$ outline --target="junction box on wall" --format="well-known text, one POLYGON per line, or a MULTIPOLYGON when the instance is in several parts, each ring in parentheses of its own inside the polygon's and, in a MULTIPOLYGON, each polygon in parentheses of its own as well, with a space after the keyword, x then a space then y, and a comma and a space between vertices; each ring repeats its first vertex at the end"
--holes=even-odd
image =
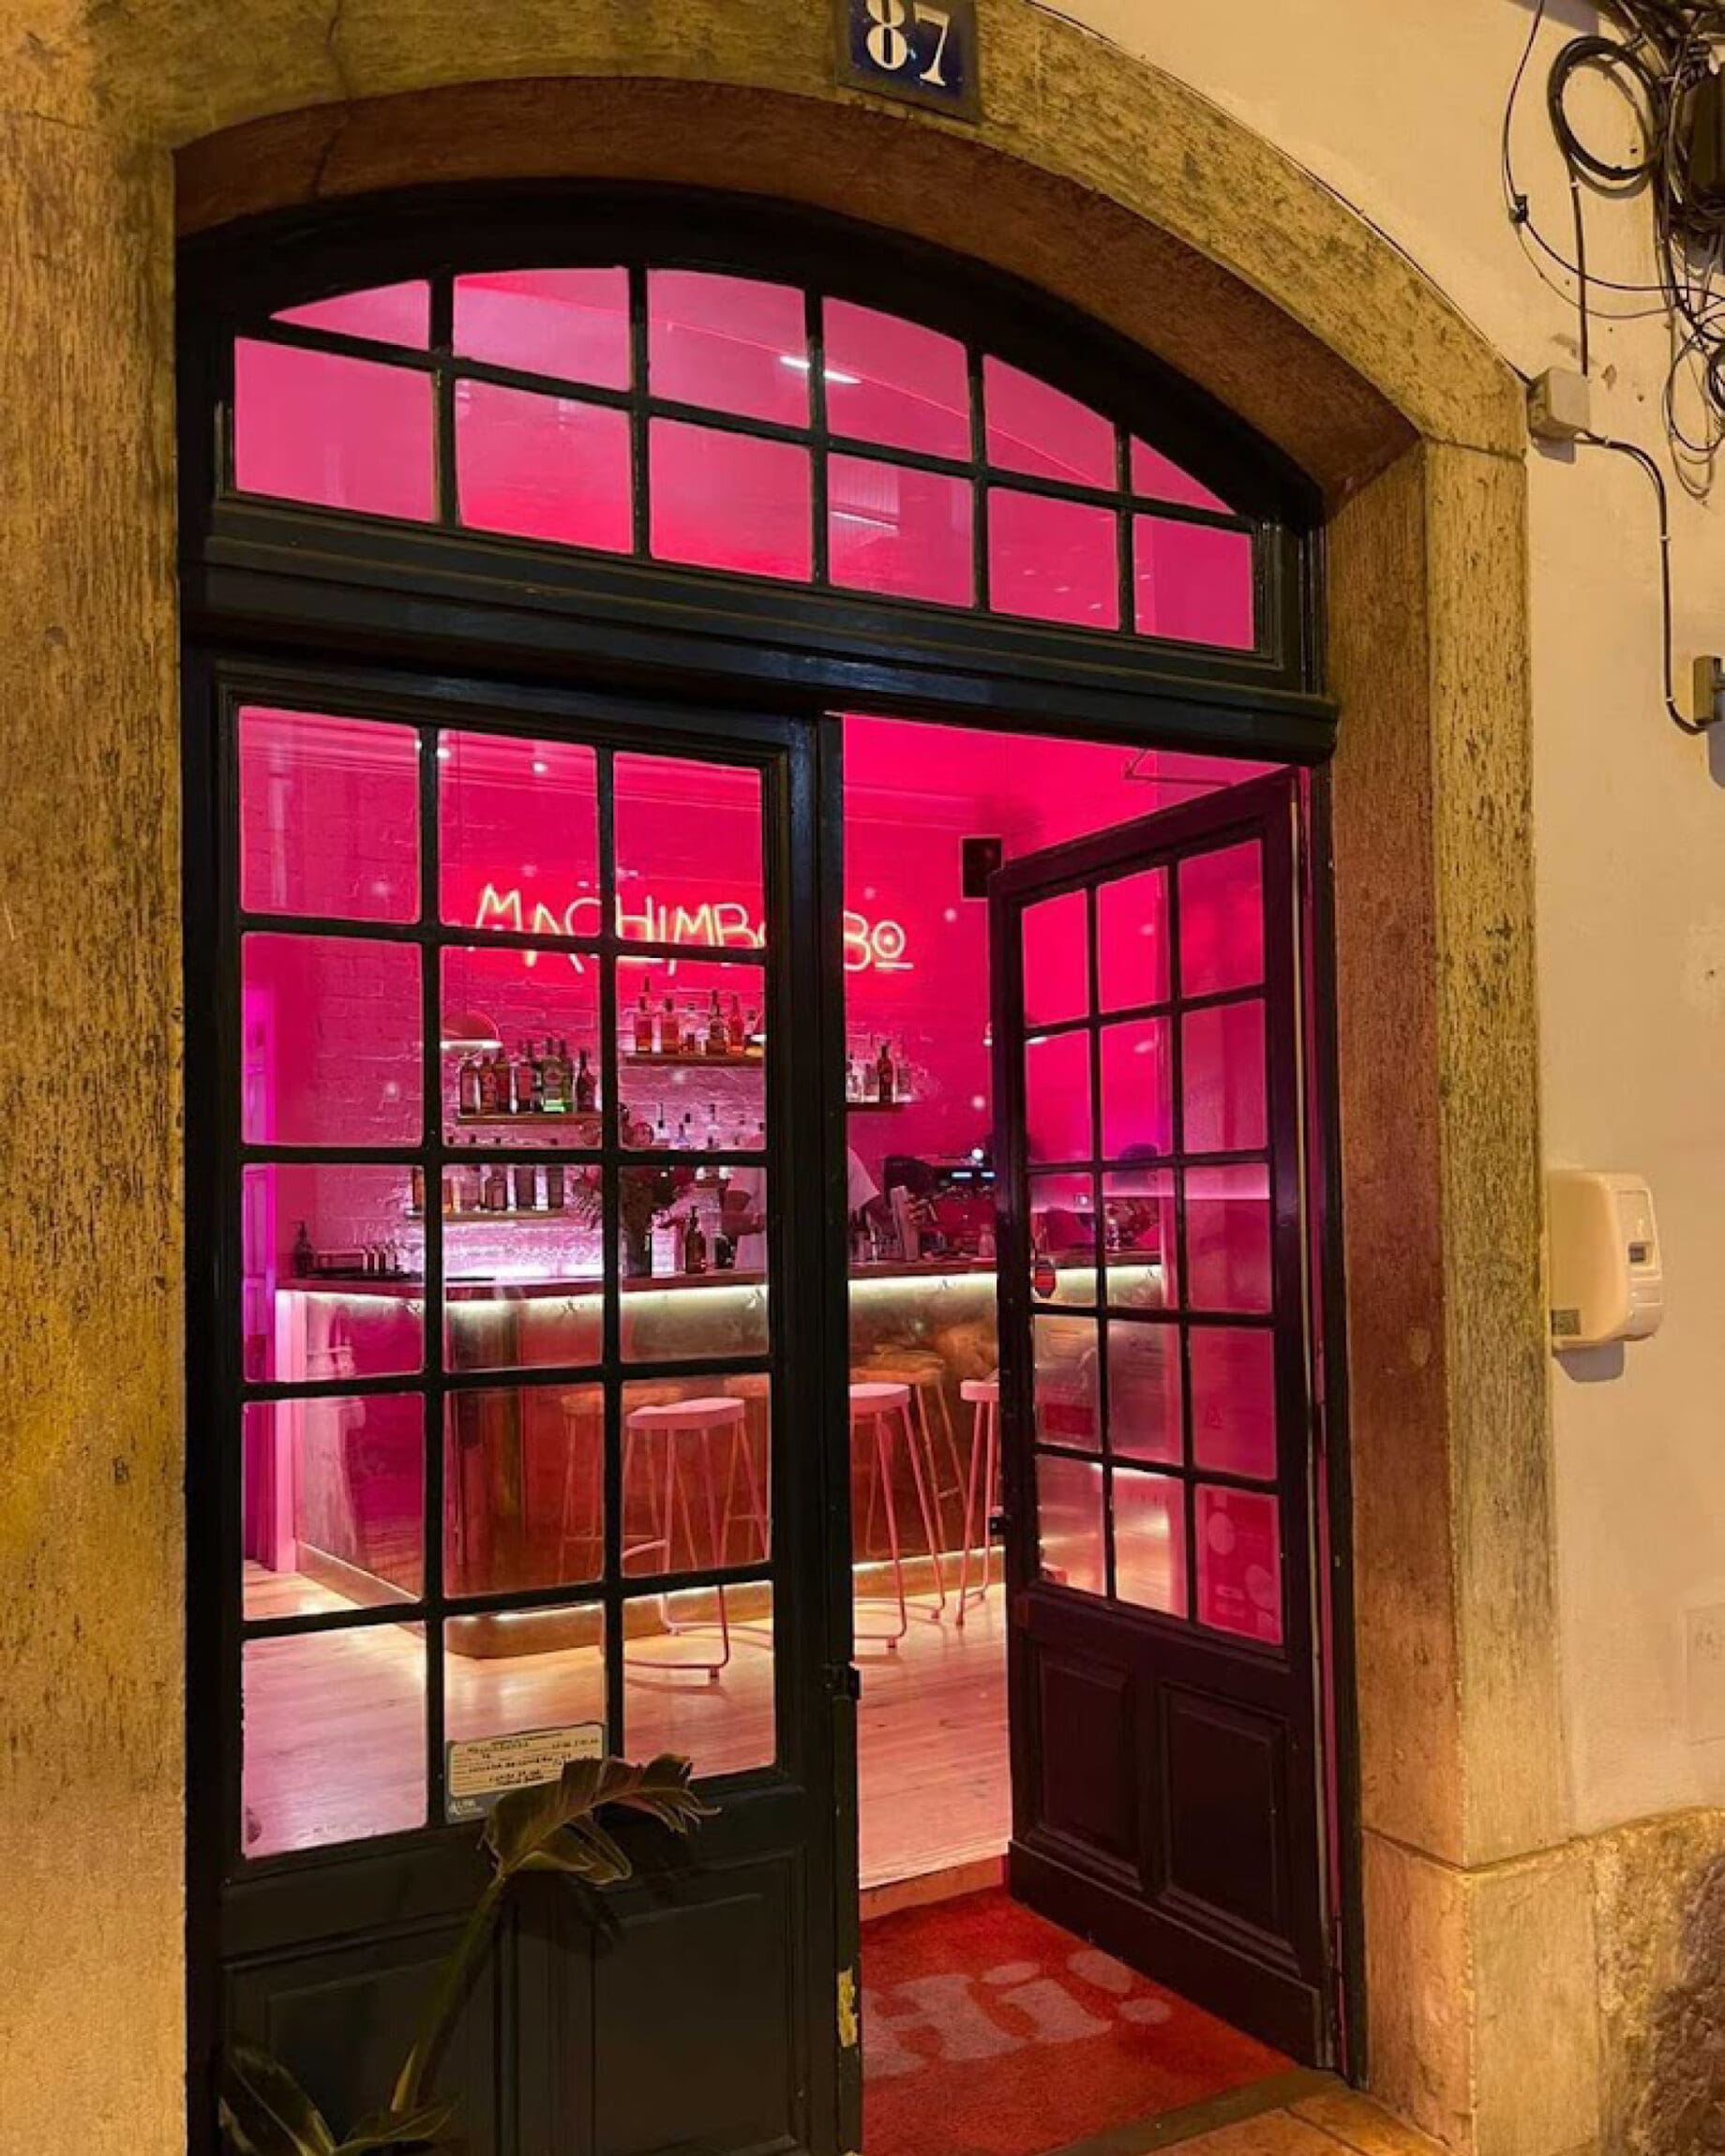
POLYGON ((1629 1175, 1566 1169, 1550 1171, 1547 1180, 1551 1324, 1552 1347, 1558 1354, 1653 1336, 1665 1314, 1662 1257, 1650 1188, 1642 1178, 1629 1175))

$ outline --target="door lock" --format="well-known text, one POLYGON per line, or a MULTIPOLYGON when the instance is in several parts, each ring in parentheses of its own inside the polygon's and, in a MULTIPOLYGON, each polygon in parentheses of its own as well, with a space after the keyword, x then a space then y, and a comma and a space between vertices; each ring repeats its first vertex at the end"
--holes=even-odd
POLYGON ((990 1539, 994 1541, 1004 1541, 1010 1527, 1010 1517, 1005 1510, 997 1510, 988 1514, 987 1528, 990 1539))

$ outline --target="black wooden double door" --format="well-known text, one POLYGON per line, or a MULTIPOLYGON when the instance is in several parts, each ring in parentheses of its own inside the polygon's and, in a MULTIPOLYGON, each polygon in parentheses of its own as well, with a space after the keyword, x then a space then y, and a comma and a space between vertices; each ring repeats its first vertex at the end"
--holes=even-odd
POLYGON ((1014 1891, 1031 1905, 1307 2064, 1325 2059, 1328 2042, 1312 1551, 1312 1434, 1305 1306, 1296 780, 1278 775, 1012 864, 992 884, 998 1139, 1001 1212, 1001 1373, 1008 1490, 1014 1891))
POLYGON ((216 2148, 215 2059, 237 2036, 274 2049, 343 2131, 385 2101, 433 1976, 484 1879, 472 1786, 499 1770, 487 1740, 534 1734, 634 1757, 686 1752, 718 1812, 689 1847, 623 1820, 637 1880, 599 1897, 537 1879, 514 1903, 441 2068, 476 2156, 721 2156, 853 2147, 857 2107, 855 1814, 845 1528, 844 1163, 839 865, 818 727, 785 720, 215 656, 191 668, 190 787, 194 1467, 192 1908, 194 2136, 216 2148), (743 1178, 769 1219, 764 1246, 728 1278, 712 1272, 725 1180, 743 1178), (652 1232, 686 1235, 690 1215, 704 1228, 709 1278, 674 1295, 653 1283, 652 1232))

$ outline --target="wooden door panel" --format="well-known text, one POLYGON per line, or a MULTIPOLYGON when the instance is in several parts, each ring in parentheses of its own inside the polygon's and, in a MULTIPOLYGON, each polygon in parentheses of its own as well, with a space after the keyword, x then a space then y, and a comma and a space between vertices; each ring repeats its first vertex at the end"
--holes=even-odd
POLYGON ((1136 1689, 1130 1669, 1065 1655, 1058 1649, 1035 1650, 1040 1726, 1060 1730, 1060 1744, 1042 1746, 1039 1827, 1096 1859, 1135 1878, 1142 1866, 1137 1764, 1140 1748, 1136 1689))
POLYGON ((1166 1890, 1193 1907, 1242 1921, 1279 1941, 1289 1938, 1285 1834, 1289 1814, 1286 1730, 1280 1720, 1169 1684, 1162 1693, 1164 1859, 1162 1869, 1166 1890))

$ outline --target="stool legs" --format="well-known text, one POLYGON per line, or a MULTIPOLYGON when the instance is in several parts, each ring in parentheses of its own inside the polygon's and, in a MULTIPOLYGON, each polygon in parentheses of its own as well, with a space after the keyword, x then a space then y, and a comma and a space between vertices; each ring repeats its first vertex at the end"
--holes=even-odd
MULTIPOLYGON (((857 1631, 857 1640, 881 1644, 892 1654, 908 1631, 909 1616, 891 1482, 892 1468, 890 1427, 884 1411, 867 1416, 872 1441, 873 1473, 876 1488, 883 1493, 884 1513, 898 1613, 897 1630, 888 1633, 857 1631)), ((870 1517, 872 1522, 874 1505, 871 1491, 870 1517)))
POLYGON ((978 1401, 973 1409, 972 1447, 968 1479, 956 1624, 963 1626, 970 1601, 985 1601, 989 1587, 992 1558, 991 1522, 997 1508, 998 1460, 998 1401, 978 1401), (981 1585, 973 1590, 968 1580, 980 1528, 982 1570, 981 1585), (982 1501, 979 1519, 978 1504, 979 1494, 982 1501))
MULTIPOLYGON (((693 1512, 678 1439, 685 1433, 669 1427, 659 1433, 665 1440, 662 1479, 650 1474, 648 1488, 652 1535, 624 1549, 623 1561, 653 1549, 662 1551, 664 1571, 674 1566, 674 1539, 679 1520, 692 1560, 697 1550, 693 1512)), ((732 1648, 726 1588, 722 1584, 715 1589, 721 1648, 718 1660, 673 1660, 624 1655, 635 1666, 662 1670, 702 1672, 715 1684, 731 1659, 732 1648)), ((693 1432, 699 1440, 708 1530, 715 1563, 723 1564, 721 1499, 712 1467, 711 1431, 702 1428, 693 1432)), ((676 1637, 711 1626, 680 1624, 671 1616, 669 1593, 660 1596, 661 1620, 668 1634, 676 1637)), ((624 1442, 623 1486, 626 1497, 638 1442, 636 1431, 628 1431, 624 1442)))

